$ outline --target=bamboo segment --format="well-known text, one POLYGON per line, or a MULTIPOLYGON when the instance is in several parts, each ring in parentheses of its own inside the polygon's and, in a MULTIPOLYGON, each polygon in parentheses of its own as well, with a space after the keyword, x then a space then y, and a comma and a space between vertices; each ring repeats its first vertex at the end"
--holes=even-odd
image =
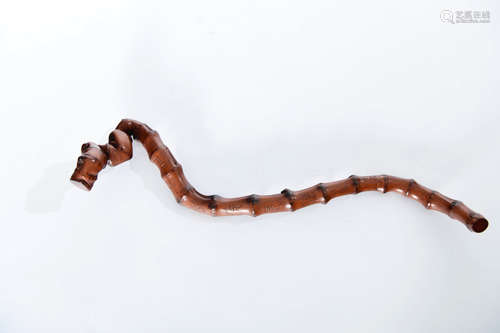
POLYGON ((314 186, 298 191, 285 189, 278 194, 268 195, 250 195, 245 197, 231 198, 224 198, 217 195, 204 195, 200 193, 189 183, 184 174, 182 168, 162 141, 158 133, 145 124, 129 119, 123 119, 110 135, 108 144, 100 145, 93 143, 87 143, 81 146, 82 155, 78 159, 76 168, 70 180, 80 187, 90 191, 97 178, 98 173, 108 164, 114 166, 124 162, 132 158, 132 138, 140 141, 145 148, 151 161, 158 167, 162 178, 170 189, 178 203, 191 209, 214 216, 246 215, 257 216, 264 214, 297 210, 319 202, 325 204, 336 197, 368 191, 377 191, 382 193, 395 192, 415 200, 428 209, 439 211, 463 223, 469 230, 479 233, 484 231, 488 226, 488 221, 480 214, 473 211, 461 202, 450 198, 421 185, 412 179, 406 179, 387 175, 365 176, 359 176, 353 175, 345 179, 327 183, 320 183, 314 186))

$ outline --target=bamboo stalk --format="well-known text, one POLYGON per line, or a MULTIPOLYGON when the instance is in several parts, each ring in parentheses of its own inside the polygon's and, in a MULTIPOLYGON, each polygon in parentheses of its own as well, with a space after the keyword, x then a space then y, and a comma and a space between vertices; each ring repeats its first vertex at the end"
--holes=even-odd
POLYGON ((94 143, 85 143, 81 149, 82 154, 78 159, 77 166, 71 178, 74 183, 87 190, 91 190, 99 172, 108 164, 115 166, 132 158, 132 138, 140 141, 144 146, 152 162, 159 168, 161 176, 170 189, 178 203, 184 206, 212 216, 246 215, 257 216, 268 213, 294 211, 318 203, 326 204, 331 200, 342 195, 355 194, 367 191, 390 192, 396 192, 417 201, 426 208, 444 213, 450 217, 461 222, 470 230, 477 233, 482 232, 488 227, 488 221, 480 214, 473 211, 461 202, 450 198, 419 184, 414 179, 406 179, 387 175, 365 176, 357 176, 353 175, 345 179, 326 183, 322 183, 297 191, 285 189, 278 194, 268 195, 252 195, 234 198, 224 198, 217 195, 204 195, 198 192, 187 180, 180 165, 162 141, 158 133, 145 124, 129 119, 123 119, 109 136, 109 143, 104 145, 98 145, 94 143))

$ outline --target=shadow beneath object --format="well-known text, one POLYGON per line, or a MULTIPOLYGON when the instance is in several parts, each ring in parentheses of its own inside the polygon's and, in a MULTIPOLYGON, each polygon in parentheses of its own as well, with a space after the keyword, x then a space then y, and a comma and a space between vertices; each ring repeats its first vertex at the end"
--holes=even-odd
POLYGON ((43 213, 48 213, 58 211, 61 205, 65 194, 69 189, 72 186, 69 181, 70 172, 74 169, 75 165, 71 162, 63 162, 54 164, 45 169, 41 178, 28 192, 25 202, 25 210, 30 213, 38 214, 43 213))

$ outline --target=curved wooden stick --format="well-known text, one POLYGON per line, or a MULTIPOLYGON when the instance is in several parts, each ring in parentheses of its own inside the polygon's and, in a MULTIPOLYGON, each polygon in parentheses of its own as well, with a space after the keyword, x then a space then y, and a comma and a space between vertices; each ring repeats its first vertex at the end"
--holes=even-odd
POLYGON ((269 195, 252 195, 235 198, 225 198, 215 195, 206 196, 200 193, 188 182, 183 173, 182 166, 178 163, 159 137, 158 133, 145 124, 129 119, 123 119, 109 136, 109 143, 104 145, 98 145, 94 143, 84 143, 81 148, 82 154, 78 159, 77 166, 71 178, 74 183, 87 190, 91 190, 99 172, 108 164, 115 166, 132 158, 132 137, 140 141, 144 146, 152 162, 159 168, 161 176, 172 192, 178 203, 187 207, 212 216, 245 215, 257 216, 262 214, 289 211, 293 211, 317 203, 325 204, 335 197, 367 191, 378 191, 383 193, 394 191, 416 200, 428 209, 437 210, 463 223, 469 230, 480 233, 488 227, 488 221, 481 215, 473 211, 461 202, 447 197, 436 191, 431 190, 419 184, 414 179, 405 179, 387 175, 369 176, 351 176, 346 179, 327 183, 321 183, 305 189, 297 191, 285 189, 279 194, 269 195))

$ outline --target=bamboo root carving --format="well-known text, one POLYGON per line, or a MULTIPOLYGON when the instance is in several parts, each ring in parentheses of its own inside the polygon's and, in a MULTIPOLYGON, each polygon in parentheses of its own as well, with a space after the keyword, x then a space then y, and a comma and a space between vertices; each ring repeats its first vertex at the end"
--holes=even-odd
POLYGON ((71 178, 72 182, 86 190, 91 190, 99 172, 107 165, 115 166, 132 158, 132 138, 140 141, 145 148, 151 161, 159 168, 161 176, 172 192, 177 202, 187 207, 212 216, 245 215, 257 216, 268 213, 294 211, 316 203, 326 204, 332 199, 339 196, 367 191, 378 191, 382 193, 394 191, 420 202, 425 208, 442 212, 461 222, 470 230, 478 233, 484 231, 488 225, 488 221, 480 214, 473 211, 461 202, 445 196, 438 192, 422 186, 414 180, 385 175, 367 176, 357 176, 353 175, 343 180, 318 184, 302 190, 296 191, 285 189, 278 194, 268 195, 252 195, 235 198, 226 198, 215 195, 204 195, 198 192, 187 180, 180 165, 159 137, 158 133, 145 124, 131 119, 123 119, 109 135, 109 142, 104 145, 98 145, 94 143, 84 143, 81 148, 82 155, 78 158, 77 166, 71 178))

